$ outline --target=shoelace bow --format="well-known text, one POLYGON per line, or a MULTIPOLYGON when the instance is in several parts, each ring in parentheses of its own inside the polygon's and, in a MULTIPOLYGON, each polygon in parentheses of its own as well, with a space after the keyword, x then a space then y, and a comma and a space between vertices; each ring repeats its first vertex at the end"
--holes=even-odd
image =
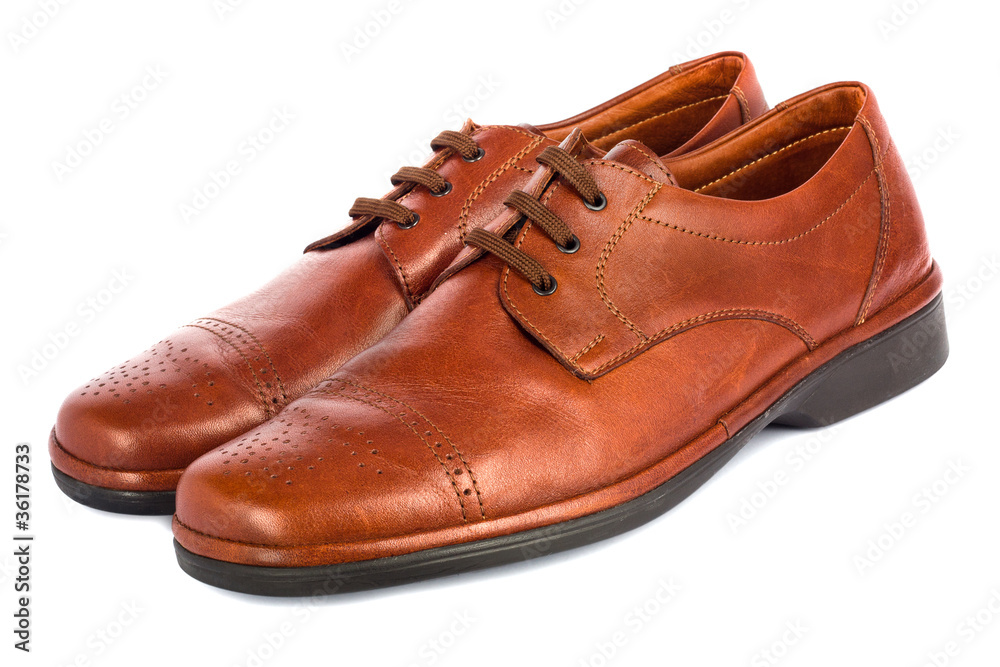
MULTIPOLYGON (((485 229, 474 229, 466 236, 465 243, 479 248, 496 256, 531 283, 536 292, 542 295, 552 294, 556 288, 556 280, 539 261, 517 247, 507 239, 485 229)), ((556 176, 564 179, 583 200, 590 210, 602 210, 607 202, 589 171, 569 153, 561 148, 552 146, 544 149, 535 160, 541 164, 550 167, 556 176)), ((562 252, 569 254, 576 252, 580 246, 580 242, 568 225, 536 198, 521 190, 515 190, 504 201, 505 205, 516 210, 526 219, 539 226, 557 245, 562 252)))
MULTIPOLYGON (((360 197, 356 199, 349 212, 350 217, 369 216, 392 221, 404 229, 413 227, 419 220, 419 215, 403 205, 391 200, 360 197)), ((421 167, 401 167, 390 179, 393 186, 405 185, 411 188, 416 185, 427 187, 434 196, 442 196, 451 191, 452 185, 433 169, 421 167)), ((451 149, 462 156, 467 162, 475 162, 483 156, 484 152, 472 137, 460 132, 445 130, 433 139, 430 145, 436 151, 445 148, 451 149)))

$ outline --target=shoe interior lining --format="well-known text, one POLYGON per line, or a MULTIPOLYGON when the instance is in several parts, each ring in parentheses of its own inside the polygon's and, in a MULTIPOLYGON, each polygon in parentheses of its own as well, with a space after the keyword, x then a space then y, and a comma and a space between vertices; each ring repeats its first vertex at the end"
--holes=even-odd
POLYGON ((802 185, 815 175, 832 157, 849 133, 864 102, 864 91, 856 86, 844 86, 821 91, 767 117, 762 121, 711 148, 671 162, 671 169, 680 186, 707 195, 739 200, 762 200, 782 195, 802 185))
POLYGON ((705 127, 723 106, 744 67, 743 60, 735 56, 724 56, 662 79, 650 86, 631 92, 607 105, 603 105, 563 122, 539 127, 550 138, 560 142, 574 127, 580 127, 588 141, 601 150, 608 150, 621 141, 628 139, 639 140, 659 155, 667 155, 686 143, 705 127))

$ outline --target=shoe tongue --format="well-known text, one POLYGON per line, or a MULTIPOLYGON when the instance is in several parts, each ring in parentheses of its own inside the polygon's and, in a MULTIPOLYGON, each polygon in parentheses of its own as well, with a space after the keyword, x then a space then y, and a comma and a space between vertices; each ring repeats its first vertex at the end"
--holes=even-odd
POLYGON ((575 128, 559 143, 559 147, 566 151, 571 155, 579 160, 598 158, 604 157, 605 152, 590 144, 579 128, 575 128))
POLYGON ((536 127, 527 123, 521 123, 516 127, 518 127, 532 134, 540 136, 545 136, 543 132, 536 127))
POLYGON ((626 140, 616 144, 603 158, 630 167, 652 178, 657 181, 676 186, 676 181, 670 171, 653 151, 639 141, 633 140, 626 140))

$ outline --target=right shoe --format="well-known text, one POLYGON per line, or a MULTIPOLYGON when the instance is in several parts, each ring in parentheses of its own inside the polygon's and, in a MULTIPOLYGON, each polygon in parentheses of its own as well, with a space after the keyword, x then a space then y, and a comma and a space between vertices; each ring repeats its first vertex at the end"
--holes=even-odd
MULTIPOLYGON (((179 329, 155 346, 76 389, 63 403, 50 436, 49 449, 57 484, 70 498, 99 509, 132 514, 173 514, 175 489, 183 470, 200 455, 259 426, 360 352, 380 340, 422 300, 439 275, 461 251, 467 234, 489 222, 504 209, 504 196, 525 183, 538 166, 534 160, 544 148, 555 145, 580 126, 598 149, 608 149, 623 139, 641 139, 661 155, 673 156, 698 148, 760 115, 768 108, 749 60, 740 53, 722 53, 671 68, 668 72, 589 111, 562 122, 540 126, 479 126, 468 121, 461 132, 443 131, 431 144, 436 152, 423 168, 404 167, 391 179, 395 188, 381 199, 359 198, 349 213, 356 219, 348 228, 310 245, 301 259, 261 290, 179 329)), ((260 446, 267 451, 287 441, 287 432, 260 446)))
POLYGON ((627 141, 595 157, 578 132, 538 156, 542 166, 496 221, 467 235, 468 249, 410 318, 269 422, 196 460, 181 478, 174 525, 178 563, 196 579, 228 589, 266 595, 314 595, 393 585, 537 557, 616 535, 666 512, 701 485, 766 425, 818 426, 837 422, 903 393, 940 369, 948 354, 940 270, 932 260, 915 191, 870 88, 859 83, 839 83, 799 96, 702 149, 665 161, 637 141, 627 141))

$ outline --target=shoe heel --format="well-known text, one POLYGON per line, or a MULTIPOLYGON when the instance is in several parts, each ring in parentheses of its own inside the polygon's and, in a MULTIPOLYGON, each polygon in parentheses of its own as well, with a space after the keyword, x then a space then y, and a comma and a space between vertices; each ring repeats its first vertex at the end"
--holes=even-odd
POLYGON ((949 352, 942 296, 938 295, 932 302, 910 317, 882 333, 847 350, 813 373, 816 379, 814 388, 803 387, 801 399, 793 400, 773 423, 797 427, 818 427, 832 424, 868 409, 902 393, 927 379, 944 365, 949 352))

